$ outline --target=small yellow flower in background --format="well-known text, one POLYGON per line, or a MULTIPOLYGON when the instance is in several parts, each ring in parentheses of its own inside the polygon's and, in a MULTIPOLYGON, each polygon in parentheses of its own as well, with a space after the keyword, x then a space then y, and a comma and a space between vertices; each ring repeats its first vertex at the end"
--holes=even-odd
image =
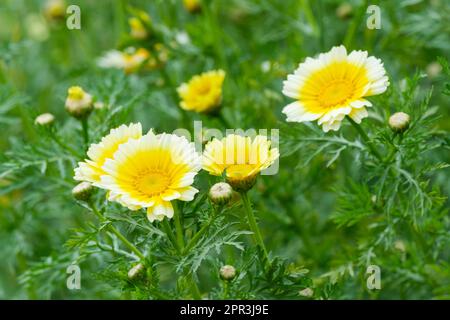
POLYGON ((301 122, 317 120, 325 132, 332 130, 336 131, 340 128, 341 122, 347 115, 359 124, 362 119, 368 116, 366 108, 372 105, 365 97, 376 95, 382 93, 387 89, 389 82, 382 61, 374 57, 368 57, 367 51, 353 51, 348 55, 345 46, 333 47, 328 53, 322 53, 316 58, 307 58, 293 74, 289 75, 283 86, 283 94, 298 100, 284 107, 283 113, 287 115, 287 122, 301 122))
POLYGON ((203 169, 216 176, 221 176, 224 172, 227 182, 237 191, 245 191, 249 189, 254 185, 257 175, 263 170, 269 167, 279 156, 279 152, 277 148, 271 148, 271 143, 265 136, 257 135, 254 139, 234 134, 231 134, 220 140, 214 139, 206 145, 203 155, 202 163, 203 169))
POLYGON ((65 107, 69 114, 78 119, 86 117, 92 111, 93 107, 93 99, 91 95, 86 92, 79 86, 73 86, 68 89, 68 95, 65 102, 65 107))
POLYGON ((146 28, 140 19, 136 18, 137 17, 133 17, 128 20, 130 28, 130 34, 133 38, 141 40, 147 38, 149 34, 146 28))
POLYGON ((44 14, 47 19, 52 20, 60 20, 64 18, 66 13, 66 4, 64 0, 47 0, 44 7, 44 14))
POLYGON ((101 139, 100 143, 94 144, 91 145, 87 152, 88 158, 83 162, 79 162, 78 166, 75 170, 75 174, 74 179, 80 181, 85 181, 93 183, 100 182, 100 176, 105 174, 102 167, 107 159, 111 159, 121 144, 125 143, 130 139, 139 139, 142 135, 141 123, 133 124, 133 123, 128 126, 122 125, 117 128, 110 130, 110 133, 101 139))
POLYGON ((195 150, 194 144, 189 142, 186 138, 171 134, 162 133, 158 135, 150 132, 138 139, 131 139, 127 142, 120 145, 112 159, 107 159, 101 169, 107 173, 100 177, 100 182, 93 185, 109 190, 109 200, 115 201, 132 210, 138 210, 146 207, 149 221, 160 220, 173 217, 174 212, 171 202, 173 200, 191 201, 198 190, 191 186, 197 173, 201 168, 201 158, 195 150))
POLYGON ((197 12, 201 10, 201 4, 199 0, 183 0, 184 7, 190 12, 193 13, 197 12))
POLYGON ((182 109, 202 113, 207 113, 216 110, 220 105, 222 101, 222 87, 225 76, 225 71, 221 70, 215 70, 196 75, 187 83, 184 83, 179 86, 177 90, 181 99, 180 106, 182 109))

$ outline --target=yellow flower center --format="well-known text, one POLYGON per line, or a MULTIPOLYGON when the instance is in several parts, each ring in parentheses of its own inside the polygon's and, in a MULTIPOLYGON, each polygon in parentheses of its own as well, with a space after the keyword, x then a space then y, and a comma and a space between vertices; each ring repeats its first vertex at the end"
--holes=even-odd
POLYGON ((166 190, 171 180, 165 175, 159 172, 155 171, 149 171, 145 170, 135 177, 134 184, 136 191, 140 192, 140 193, 150 197, 161 193, 166 190))
POLYGON ((195 83, 193 88, 196 93, 196 94, 203 95, 207 95, 211 89, 211 85, 209 81, 199 81, 195 83))
POLYGON ((68 89, 68 97, 73 100, 82 100, 84 96, 84 92, 82 88, 78 86, 73 86, 68 89))
POLYGON ((325 108, 328 108, 343 104, 349 99, 350 99, 353 93, 353 85, 345 80, 337 80, 337 81, 330 83, 329 86, 324 88, 322 92, 318 96, 318 100, 321 106, 325 108))
POLYGON ((246 164, 236 164, 228 167, 227 166, 226 173, 227 177, 234 178, 243 178, 248 176, 251 174, 255 167, 254 165, 246 164))
POLYGON ((364 91, 368 81, 366 70, 354 64, 347 62, 335 62, 311 74, 309 78, 305 83, 300 90, 300 97, 299 99, 308 111, 314 113, 322 113, 344 106, 349 102, 358 99, 364 95, 364 91))

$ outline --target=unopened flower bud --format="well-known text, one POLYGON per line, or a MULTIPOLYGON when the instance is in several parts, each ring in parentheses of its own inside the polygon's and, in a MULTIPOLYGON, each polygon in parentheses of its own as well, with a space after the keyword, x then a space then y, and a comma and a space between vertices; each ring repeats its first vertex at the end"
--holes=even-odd
POLYGON ((96 102, 95 102, 93 106, 94 106, 94 109, 100 110, 105 108, 105 104, 102 102, 98 101, 96 102))
POLYGON ((187 8, 185 9, 191 13, 199 12, 201 9, 200 1, 198 0, 183 0, 184 7, 187 8))
POLYGON ((402 240, 398 240, 396 241, 395 241, 394 245, 395 249, 396 249, 401 252, 405 252, 406 251, 406 247, 403 241, 402 240))
POLYGON ((64 0, 47 0, 45 4, 44 10, 44 14, 46 18, 52 21, 60 20, 64 19, 66 12, 66 5, 64 0))
POLYGON ((72 190, 72 195, 73 195, 75 199, 82 201, 88 201, 91 196, 93 192, 93 187, 91 183, 87 182, 82 182, 75 186, 72 190))
POLYGON ((234 279, 236 275, 236 270, 233 266, 229 265, 225 265, 220 268, 220 276, 223 280, 230 281, 234 279))
POLYGON ((353 8, 351 4, 349 3, 342 3, 341 6, 340 4, 336 10, 336 14, 340 19, 344 20, 351 17, 352 15, 353 8))
POLYGON ((141 276, 143 273, 143 272, 145 269, 144 265, 142 263, 138 263, 138 264, 131 268, 128 272, 128 277, 130 280, 134 280, 141 276))
POLYGON ((299 295, 301 296, 308 297, 312 297, 314 293, 314 291, 310 288, 306 288, 304 289, 300 291, 299 290, 299 295))
POLYGON ((394 132, 401 133, 408 129, 410 121, 410 116, 407 114, 403 112, 397 112, 392 115, 389 119, 389 125, 390 127, 394 132))
POLYGON ((78 119, 82 119, 86 117, 90 114, 93 109, 93 101, 92 96, 84 91, 81 87, 77 86, 73 86, 68 89, 68 95, 65 103, 65 107, 69 114, 78 119))
POLYGON ((227 183, 221 182, 215 184, 210 188, 209 193, 209 197, 212 202, 219 205, 223 205, 228 203, 231 199, 233 195, 233 190, 231 186, 227 183))
POLYGON ((36 117, 35 122, 36 125, 44 126, 48 126, 52 125, 55 119, 55 117, 50 113, 45 113, 36 117))
POLYGON ((429 78, 432 79, 436 78, 441 72, 442 70, 442 65, 437 62, 431 62, 426 68, 426 72, 429 78))

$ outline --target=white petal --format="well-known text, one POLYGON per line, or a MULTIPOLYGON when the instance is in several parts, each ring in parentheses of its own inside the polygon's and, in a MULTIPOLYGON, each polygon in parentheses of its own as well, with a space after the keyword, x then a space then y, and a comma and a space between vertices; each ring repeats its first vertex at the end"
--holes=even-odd
POLYGON ((302 104, 298 101, 293 102, 288 105, 281 111, 288 116, 287 117, 286 121, 291 122, 299 122, 312 121, 316 120, 322 116, 322 113, 316 114, 318 113, 313 113, 306 111, 302 104))

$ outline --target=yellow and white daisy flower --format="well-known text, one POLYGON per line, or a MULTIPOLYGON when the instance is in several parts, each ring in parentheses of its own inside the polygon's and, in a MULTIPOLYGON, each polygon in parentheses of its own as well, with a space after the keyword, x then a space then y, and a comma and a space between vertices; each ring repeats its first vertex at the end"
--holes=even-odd
POLYGON ((112 158, 115 153, 118 149, 120 145, 126 142, 130 139, 136 139, 142 137, 142 129, 140 123, 134 124, 133 123, 128 126, 122 125, 117 128, 110 130, 109 134, 102 138, 100 142, 96 144, 92 144, 87 151, 88 158, 83 162, 79 162, 78 166, 75 170, 75 174, 74 179, 80 181, 85 181, 93 183, 100 182, 100 177, 105 173, 102 168, 106 160, 112 158))
POLYGON ((143 64, 150 58, 150 52, 144 48, 140 48, 136 50, 135 48, 128 48, 123 52, 116 50, 112 50, 108 52, 102 57, 98 61, 98 65, 103 68, 112 68, 123 69, 127 74, 132 73, 138 71, 143 64))
POLYGON ((181 98, 180 107, 185 110, 206 113, 216 110, 220 105, 222 101, 222 87, 225 76, 225 71, 221 70, 214 70, 212 71, 206 72, 199 75, 195 75, 188 83, 184 83, 179 86, 177 90, 180 97, 181 98))
POLYGON ((73 86, 68 89, 68 94, 65 103, 65 108, 69 114, 76 118, 83 118, 91 112, 93 108, 93 99, 91 95, 86 92, 79 86, 73 86))
POLYGON ((389 82, 382 61, 372 56, 368 57, 367 51, 352 51, 349 55, 343 45, 337 47, 333 47, 329 52, 320 54, 317 58, 307 58, 297 69, 294 73, 289 75, 283 86, 283 94, 297 100, 283 108, 283 113, 287 115, 287 122, 301 122, 317 120, 325 132, 332 130, 336 131, 340 128, 341 122, 346 116, 351 117, 356 123, 360 123, 362 119, 368 116, 366 108, 373 106, 365 97, 381 94, 387 89, 389 82))
POLYGON ((264 136, 259 135, 254 138, 231 134, 220 140, 214 139, 206 145, 202 160, 203 169, 213 175, 220 176, 224 173, 229 184, 237 191, 245 191, 251 188, 255 182, 258 174, 263 170, 269 167, 279 156, 279 152, 277 148, 271 148, 271 142, 264 136))
POLYGON ((127 142, 120 145, 112 159, 107 159, 102 169, 107 173, 101 176, 101 181, 94 185, 111 191, 109 200, 116 201, 132 210, 137 210, 143 208, 147 208, 147 216, 150 221, 161 220, 165 217, 172 218, 174 213, 171 200, 191 201, 198 190, 191 186, 197 173, 201 168, 201 158, 195 150, 194 143, 190 143, 186 138, 171 134, 164 133, 159 135, 150 132, 138 139, 131 139, 127 142))

